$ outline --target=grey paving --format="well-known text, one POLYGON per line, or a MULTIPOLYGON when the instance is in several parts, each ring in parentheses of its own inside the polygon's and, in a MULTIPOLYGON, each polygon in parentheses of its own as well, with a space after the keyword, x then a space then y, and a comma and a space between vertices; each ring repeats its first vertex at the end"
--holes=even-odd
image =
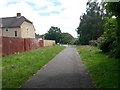
POLYGON ((53 59, 40 70, 31 78, 24 84, 21 86, 21 90, 23 88, 95 88, 95 86, 92 81, 89 75, 86 71, 82 62, 78 53, 77 52, 75 47, 71 46, 68 47, 61 52, 53 59))

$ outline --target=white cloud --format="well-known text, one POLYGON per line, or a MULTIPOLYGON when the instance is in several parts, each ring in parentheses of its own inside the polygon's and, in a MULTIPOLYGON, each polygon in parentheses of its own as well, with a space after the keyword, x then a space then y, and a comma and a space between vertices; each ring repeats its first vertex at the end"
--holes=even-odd
POLYGON ((78 27, 79 23, 79 19, 80 15, 85 12, 85 9, 87 0, 82 1, 80 0, 57 0, 62 4, 60 5, 56 6, 51 2, 47 0, 15 0, 17 1, 13 0, 9 0, 9 3, 8 2, 8 0, 0 0, 0 10, 2 13, 1 12, 0 17, 5 17, 16 16, 14 15, 18 12, 21 12, 22 14, 23 15, 31 21, 32 21, 36 29, 36 33, 43 34, 47 32, 52 25, 60 27, 62 32, 67 32, 71 34, 75 37, 77 37, 77 34, 75 30, 78 27), (51 13, 51 14, 44 16, 42 15, 41 17, 40 13, 51 13), (56 14, 50 12, 52 11, 56 11, 60 12, 56 14), (26 3, 29 2, 30 4, 26 3), (7 5, 8 3, 10 5, 7 5), (16 3, 12 3, 13 2, 14 2, 16 3), (47 8, 44 8, 45 7, 47 8))

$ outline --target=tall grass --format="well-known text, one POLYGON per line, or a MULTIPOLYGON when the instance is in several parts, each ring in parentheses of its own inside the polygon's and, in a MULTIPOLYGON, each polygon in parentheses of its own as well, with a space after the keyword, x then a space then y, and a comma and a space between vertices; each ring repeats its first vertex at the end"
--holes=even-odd
POLYGON ((26 52, 14 55, 7 56, 2 58, 2 77, 3 75, 2 83, 2 87, 5 88, 16 88, 20 87, 21 83, 22 84, 28 79, 36 73, 40 68, 46 64, 53 58, 61 51, 65 48, 63 47, 58 46, 54 46, 52 47, 42 48, 31 51, 30 52, 26 52))
POLYGON ((119 79, 119 75, 120 67, 119 69, 120 61, 120 60, 113 58, 112 58, 105 54, 100 50, 96 47, 86 46, 80 46, 78 47, 77 48, 77 49, 80 55, 82 60, 86 67, 86 68, 89 72, 91 76, 95 82, 98 88, 118 88, 120 83, 119 79))

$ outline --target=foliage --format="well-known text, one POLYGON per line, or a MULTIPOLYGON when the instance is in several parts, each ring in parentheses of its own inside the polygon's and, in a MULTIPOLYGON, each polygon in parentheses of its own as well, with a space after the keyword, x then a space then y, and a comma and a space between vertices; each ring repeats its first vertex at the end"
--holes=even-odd
POLYGON ((90 2, 88 2, 86 7, 87 11, 86 9, 86 14, 84 13, 80 18, 80 22, 77 33, 80 34, 79 39, 79 43, 84 45, 88 44, 92 44, 96 45, 94 40, 100 39, 99 46, 102 51, 105 52, 109 53, 111 56, 120 57, 120 1, 118 2, 114 2, 100 3, 100 4, 96 2, 93 2, 90 0, 90 2), (113 17, 114 15, 114 19, 113 17))
POLYGON ((91 2, 88 2, 86 7, 87 11, 86 9, 86 14, 84 13, 80 18, 80 23, 78 28, 77 33, 80 34, 79 38, 79 42, 84 45, 89 44, 89 41, 92 40, 97 40, 97 38, 99 38, 103 33, 103 15, 104 17, 103 13, 104 15, 103 11, 103 7, 102 7, 104 3, 102 3, 100 4, 94 1, 95 2, 89 1, 91 2))
POLYGON ((94 46, 98 46, 98 44, 97 40, 90 40, 89 43, 89 45, 94 46))
POLYGON ((62 33, 61 36, 61 42, 59 43, 64 44, 73 44, 74 42, 74 38, 71 34, 67 33, 62 33))
POLYGON ((105 52, 107 52, 111 54, 113 56, 120 57, 120 2, 108 2, 105 7, 106 7, 106 11, 107 11, 109 16, 108 17, 106 20, 105 24, 104 33, 101 38, 102 38, 100 45, 100 49, 101 49, 105 52), (114 16, 117 18, 112 18, 114 16))
POLYGON ((55 40, 57 44, 58 42, 59 44, 61 37, 61 32, 60 28, 52 26, 51 27, 48 32, 48 33, 45 34, 45 39, 51 40, 55 40))
POLYGON ((120 69, 119 66, 120 62, 119 59, 112 58, 105 54, 101 52, 101 50, 96 47, 88 46, 80 46, 78 47, 77 48, 77 49, 80 55, 82 60, 86 67, 88 71, 91 76, 97 87, 98 88, 119 88, 119 82, 120 84, 119 77, 119 73, 120 69))
POLYGON ((7 56, 2 58, 2 87, 5 88, 12 88, 12 89, 13 90, 13 88, 16 88, 20 87, 20 85, 24 84, 26 80, 27 80, 32 76, 41 68, 53 58, 61 51, 65 48, 61 46, 54 46, 52 47, 42 48, 30 51, 31 52, 24 52, 19 54, 7 56))
POLYGON ((120 16, 120 1, 118 2, 108 2, 106 6, 107 11, 112 15, 115 15, 118 19, 120 16))
POLYGON ((115 42, 114 42, 116 39, 116 35, 115 30, 118 28, 114 27, 117 25, 116 20, 115 18, 109 18, 111 19, 107 18, 106 18, 104 26, 104 33, 101 37, 100 49, 104 51, 105 52, 110 52, 111 51, 112 53, 111 48, 113 51, 115 44, 115 42))
POLYGON ((81 44, 79 42, 79 38, 74 38, 74 43, 72 44, 77 45, 81 44))
POLYGON ((52 26, 51 27, 48 32, 48 34, 47 32, 44 36, 46 37, 44 38, 50 40, 54 40, 57 42, 55 43, 68 44, 73 44, 74 42, 74 38, 71 34, 67 33, 62 33, 60 29, 60 28, 52 26))

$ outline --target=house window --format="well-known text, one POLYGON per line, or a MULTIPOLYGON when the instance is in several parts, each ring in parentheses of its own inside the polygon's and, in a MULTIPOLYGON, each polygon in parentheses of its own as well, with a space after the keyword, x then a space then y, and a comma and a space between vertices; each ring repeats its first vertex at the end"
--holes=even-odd
POLYGON ((6 32, 9 31, 8 27, 7 29, 6 27, 6 32))
POLYGON ((17 31, 15 31, 15 37, 17 37, 17 31))

